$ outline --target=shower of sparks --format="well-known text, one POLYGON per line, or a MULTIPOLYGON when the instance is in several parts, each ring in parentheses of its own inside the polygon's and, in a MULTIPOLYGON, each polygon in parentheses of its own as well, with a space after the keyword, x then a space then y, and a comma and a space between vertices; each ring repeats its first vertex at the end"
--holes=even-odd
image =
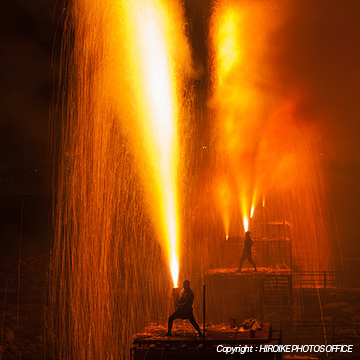
POLYGON ((173 39, 174 35, 171 16, 169 16, 166 2, 154 0, 152 1, 130 1, 126 3, 127 13, 132 15, 128 23, 129 33, 135 40, 133 47, 134 60, 139 66, 133 69, 138 73, 132 76, 137 80, 136 87, 138 106, 142 110, 137 122, 140 135, 145 146, 146 157, 148 164, 147 169, 152 173, 148 191, 152 193, 149 198, 157 204, 151 204, 156 217, 155 222, 160 218, 159 233, 166 248, 169 266, 175 287, 177 286, 179 271, 179 220, 178 187, 179 143, 178 136, 179 111, 180 107, 177 101, 180 84, 172 56, 173 39))
POLYGON ((271 215, 279 219, 292 219, 293 248, 303 268, 310 269, 329 266, 328 228, 326 214, 328 185, 326 175, 326 165, 318 148, 316 129, 310 128, 303 132, 304 120, 298 111, 304 94, 295 92, 290 94, 276 92, 276 67, 282 65, 272 63, 274 35, 281 31, 284 19, 278 16, 278 10, 268 1, 240 2, 236 0, 214 0, 209 29, 211 84, 211 102, 215 127, 216 150, 219 159, 214 174, 214 183, 228 183, 233 201, 225 206, 223 197, 217 197, 217 204, 224 226, 234 229, 255 230, 257 221, 269 221, 269 212, 257 211, 260 202, 265 207, 265 192, 267 196, 267 205, 271 203, 271 215), (317 250, 311 251, 314 246, 317 250))

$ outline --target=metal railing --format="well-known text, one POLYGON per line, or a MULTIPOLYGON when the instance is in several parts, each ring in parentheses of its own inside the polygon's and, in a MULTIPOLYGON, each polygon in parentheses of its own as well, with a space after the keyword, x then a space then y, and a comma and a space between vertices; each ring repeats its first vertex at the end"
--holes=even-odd
POLYGON ((347 343, 353 341, 358 342, 360 339, 360 322, 356 321, 338 321, 333 318, 330 320, 315 320, 293 321, 272 322, 272 326, 281 328, 286 336, 283 336, 285 341, 291 341, 294 336, 294 340, 300 341, 303 337, 307 342, 310 335, 314 343, 326 342, 329 344, 347 343))
POLYGON ((308 288, 327 289, 331 289, 347 287, 348 283, 347 281, 344 281, 344 275, 342 272, 330 271, 301 271, 293 273, 293 288, 308 288))

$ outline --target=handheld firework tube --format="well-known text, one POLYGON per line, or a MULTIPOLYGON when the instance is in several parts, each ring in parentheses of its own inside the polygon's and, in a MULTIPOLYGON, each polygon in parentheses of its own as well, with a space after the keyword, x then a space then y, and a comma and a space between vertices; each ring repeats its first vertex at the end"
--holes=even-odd
POLYGON ((179 299, 180 291, 179 287, 176 287, 172 289, 172 293, 174 305, 174 309, 176 312, 177 308, 178 301, 179 299))

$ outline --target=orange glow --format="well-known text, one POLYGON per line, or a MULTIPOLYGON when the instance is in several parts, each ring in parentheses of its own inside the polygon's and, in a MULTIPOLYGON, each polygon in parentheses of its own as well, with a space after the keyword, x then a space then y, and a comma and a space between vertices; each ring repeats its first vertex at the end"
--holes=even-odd
POLYGON ((134 82, 138 115, 135 131, 140 138, 146 160, 142 170, 146 181, 149 202, 159 230, 159 236, 166 249, 174 285, 177 286, 179 271, 178 183, 179 149, 178 130, 179 114, 181 106, 178 102, 178 95, 181 83, 174 60, 181 47, 176 49, 173 37, 174 33, 174 21, 181 20, 172 18, 168 15, 169 10, 165 2, 156 0, 126 2, 127 14, 131 14, 128 19, 129 42, 133 63, 132 75, 134 82))
POLYGON ((257 191, 256 188, 253 194, 251 209, 250 214, 250 218, 253 218, 255 207, 257 196, 257 191))
MULTIPOLYGON (((241 6, 235 1, 217 1, 211 20, 211 31, 214 69, 213 78, 213 98, 219 123, 220 131, 223 136, 221 144, 221 150, 224 155, 224 164, 229 164, 228 168, 223 171, 229 171, 234 185, 235 194, 240 200, 240 209, 242 216, 249 216, 251 207, 255 207, 255 199, 251 198, 258 180, 254 176, 255 152, 254 143, 251 139, 255 136, 258 129, 259 122, 258 91, 256 85, 250 81, 257 74, 256 63, 247 53, 253 54, 253 45, 249 39, 248 31, 256 27, 252 22, 249 11, 246 6, 241 6)), ((252 217, 254 209, 251 213, 252 217)))
POLYGON ((249 227, 249 214, 250 204, 247 197, 246 196, 242 196, 242 197, 240 200, 240 208, 242 215, 243 219, 243 223, 245 231, 247 231, 249 227))
POLYGON ((223 73, 226 74, 230 71, 235 61, 239 61, 239 58, 243 57, 243 52, 241 48, 234 37, 236 30, 236 24, 239 19, 237 16, 238 15, 233 9, 229 8, 222 16, 221 20, 219 22, 218 39, 218 43, 222 45, 219 48, 218 57, 218 61, 219 65, 222 69, 223 73))
POLYGON ((252 205, 250 214, 250 218, 252 218, 254 213, 255 206, 253 205, 252 205))
POLYGON ((220 183, 219 184, 217 188, 218 200, 219 207, 220 205, 222 219, 225 233, 228 238, 229 233, 230 219, 231 194, 231 191, 228 182, 224 181, 220 183))
POLYGON ((249 218, 246 216, 244 216, 243 219, 243 223, 245 232, 249 230, 249 218))
POLYGON ((56 187, 57 203, 52 264, 51 325, 58 353, 54 357, 64 359, 125 359, 133 335, 139 328, 141 319, 151 319, 155 312, 152 303, 163 310, 167 304, 157 295, 171 284, 177 285, 180 265, 179 240, 181 236, 179 229, 179 193, 183 191, 184 176, 180 169, 184 164, 181 136, 188 130, 188 104, 193 90, 186 87, 192 67, 191 53, 185 34, 184 9, 180 1, 152 0, 113 0, 105 1, 78 0, 69 2, 63 24, 62 56, 59 66, 59 117, 67 129, 52 137, 59 140, 58 180, 56 187), (164 277, 164 262, 171 278, 164 277), (120 284, 127 292, 113 291, 120 284))
POLYGON ((251 225, 250 220, 254 215, 259 193, 263 195, 262 203, 265 207, 265 193, 269 195, 266 201, 271 204, 274 216, 286 219, 291 218, 298 241, 294 247, 305 260, 306 266, 328 266, 329 253, 327 249, 309 253, 311 248, 305 243, 312 239, 321 250, 327 242, 325 221, 320 217, 325 215, 327 184, 321 172, 326 165, 317 158, 322 151, 318 151, 316 121, 303 118, 304 114, 298 111, 309 94, 302 94, 300 89, 294 89, 291 93, 281 87, 276 77, 278 64, 273 62, 276 51, 272 46, 275 42, 274 34, 281 32, 284 19, 278 16, 278 10, 269 2, 256 1, 240 2, 236 0, 215 0, 210 23, 210 41, 212 81, 211 104, 213 106, 217 140, 216 149, 221 159, 217 168, 220 177, 224 172, 231 180, 233 198, 238 199, 238 204, 232 204, 229 211, 235 214, 239 212, 246 232, 251 225), (310 189, 316 189, 312 195, 310 189))
POLYGON ((174 287, 175 288, 179 287, 178 286, 179 268, 179 267, 176 254, 173 254, 172 258, 171 267, 171 271, 174 287))
POLYGON ((180 272, 192 276, 196 285, 208 269, 234 256, 221 248, 224 236, 237 235, 243 230, 255 230, 255 224, 250 218, 252 206, 258 206, 253 191, 266 196, 268 211, 263 211, 259 220, 270 221, 273 214, 279 219, 291 220, 291 235, 295 265, 298 270, 330 270, 332 265, 329 247, 329 227, 325 218, 331 208, 326 197, 329 185, 323 175, 325 157, 318 159, 319 145, 310 126, 314 119, 303 119, 307 112, 303 106, 311 94, 301 94, 302 86, 284 90, 278 69, 284 63, 280 61, 276 36, 285 28, 272 26, 281 16, 273 2, 228 0, 214 0, 206 45, 209 49, 208 68, 192 73, 192 55, 185 34, 189 29, 184 20, 185 5, 179 0, 112 0, 106 1, 76 0, 67 2, 63 25, 62 56, 59 60, 57 105, 53 117, 54 164, 58 172, 54 182, 53 233, 54 237, 49 274, 49 330, 46 335, 57 359, 122 359, 128 356, 133 336, 145 322, 163 319, 169 306, 165 295, 172 282, 176 290, 180 272), (181 242, 186 250, 186 265, 181 263, 181 242), (214 196, 209 196, 209 189, 214 189, 214 196), (198 157, 202 145, 203 158, 198 157), (208 103, 212 109, 204 111, 208 103))

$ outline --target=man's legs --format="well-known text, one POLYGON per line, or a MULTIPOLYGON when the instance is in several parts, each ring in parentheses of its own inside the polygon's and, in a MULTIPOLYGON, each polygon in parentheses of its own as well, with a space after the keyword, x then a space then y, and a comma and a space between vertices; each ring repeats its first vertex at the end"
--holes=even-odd
POLYGON ((248 257, 247 257, 250 264, 254 267, 255 271, 257 271, 256 265, 252 258, 252 256, 251 251, 248 255, 248 257))
POLYGON ((173 322, 177 317, 178 319, 177 312, 176 310, 169 318, 168 321, 168 329, 167 336, 170 336, 171 335, 172 325, 173 327, 173 322))
POLYGON ((202 336, 202 333, 199 326, 195 320, 193 313, 191 313, 188 318, 190 322, 196 330, 198 332, 199 336, 202 336))
POLYGON ((248 255, 244 252, 246 251, 244 251, 241 258, 240 259, 238 271, 241 271, 242 265, 247 256, 248 255))

